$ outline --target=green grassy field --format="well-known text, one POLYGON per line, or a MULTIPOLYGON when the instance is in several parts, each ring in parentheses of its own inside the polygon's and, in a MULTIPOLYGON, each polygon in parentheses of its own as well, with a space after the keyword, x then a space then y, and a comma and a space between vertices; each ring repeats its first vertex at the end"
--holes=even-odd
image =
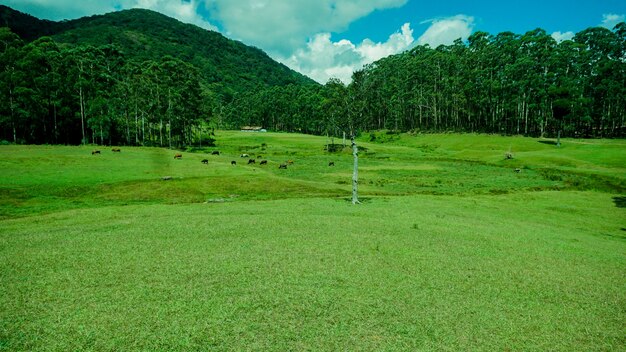
POLYGON ((363 135, 360 141, 360 206, 350 204, 351 152, 325 153, 326 138, 291 134, 218 132, 216 148, 221 154, 183 152, 183 160, 174 160, 175 151, 153 148, 123 148, 120 154, 101 147, 102 155, 91 155, 92 147, 0 146, 0 350, 14 351, 223 350, 430 350, 623 351, 626 344, 626 142, 618 140, 564 140, 561 148, 539 139, 475 135, 363 135), (268 166, 247 165, 242 153, 268 160, 268 166), (286 171, 277 168, 286 159, 294 162, 286 171), (510 150, 513 160, 503 157, 510 150))

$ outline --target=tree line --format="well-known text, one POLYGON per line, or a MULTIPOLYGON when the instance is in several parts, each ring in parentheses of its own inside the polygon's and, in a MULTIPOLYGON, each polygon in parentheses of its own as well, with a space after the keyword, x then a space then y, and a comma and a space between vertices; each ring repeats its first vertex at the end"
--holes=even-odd
POLYGON ((571 40, 557 42, 541 28, 521 35, 505 32, 494 36, 484 32, 476 32, 465 42, 457 40, 454 44, 435 48, 418 46, 406 52, 385 58, 354 72, 351 83, 347 85, 334 78, 323 85, 293 83, 281 85, 255 84, 241 90, 218 90, 202 76, 206 74, 192 64, 171 56, 154 59, 141 59, 123 52, 114 45, 59 44, 48 36, 26 43, 6 28, 0 28, 0 139, 15 143, 78 144, 82 143, 140 145, 179 147, 210 142, 209 131, 213 128, 237 129, 245 125, 258 125, 270 130, 322 134, 331 136, 352 135, 363 131, 386 129, 397 131, 443 132, 450 131, 510 134, 530 136, 626 137, 626 23, 620 23, 613 30, 597 27, 581 31, 571 40))
POLYGON ((85 45, 75 46, 60 45, 49 37, 42 37, 27 44, 5 27, 0 29, 0 100, 5 103, 0 105, 0 125, 2 133, 0 139, 16 143, 77 144, 87 143, 104 144, 178 146, 200 143, 206 118, 210 116, 211 94, 202 88, 197 68, 176 58, 167 56, 158 61, 150 60, 139 61, 126 58, 121 51, 112 45, 98 46, 85 45))
POLYGON ((451 45, 433 49, 421 46, 403 54, 388 58, 355 73, 350 88, 353 103, 347 105, 368 128, 387 128, 405 130, 462 131, 513 134, 531 136, 556 135, 560 131, 569 136, 590 136, 599 137, 624 136, 626 126, 626 23, 621 23, 612 31, 601 27, 588 29, 576 34, 573 39, 558 43, 543 30, 539 29, 520 35, 507 32, 492 36, 483 32, 477 32, 470 36, 467 44, 458 41, 451 45))
POLYGON ((386 129, 398 131, 447 132, 472 132, 532 136, 607 137, 626 137, 626 23, 620 23, 612 30, 600 27, 590 28, 577 33, 572 40, 558 42, 543 30, 537 29, 521 35, 506 32, 493 36, 483 32, 476 32, 465 42, 458 40, 451 45, 436 47, 418 46, 407 52, 385 58, 354 72, 351 83, 347 85, 336 79, 331 79, 322 87, 284 87, 255 93, 233 102, 227 120, 234 123, 260 124, 271 128, 322 134, 334 134, 386 129))

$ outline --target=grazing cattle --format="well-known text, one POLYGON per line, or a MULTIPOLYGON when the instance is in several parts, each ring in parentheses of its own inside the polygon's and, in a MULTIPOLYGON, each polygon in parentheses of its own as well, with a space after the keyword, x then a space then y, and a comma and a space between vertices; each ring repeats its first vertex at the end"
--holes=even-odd
POLYGON ((260 165, 267 165, 267 160, 262 160, 260 163, 260 165))
POLYGON ((335 166, 335 165, 334 161, 330 161, 328 164, 329 168, 331 166, 335 166))
POLYGON ((112 152, 121 152, 121 149, 119 148, 112 148, 112 152))
POLYGON ((182 154, 178 153, 176 155, 175 153, 174 159, 182 159, 182 154))
POLYGON ((101 154, 100 150, 92 150, 91 154, 92 152, 92 155, 98 154, 101 154))
POLYGON ((231 161, 231 165, 236 165, 236 161, 232 160, 234 161, 231 161))
POLYGON ((289 160, 286 162, 288 165, 291 165, 295 162, 293 160, 289 160))
POLYGON ((213 155, 219 155, 220 153, 220 152, 216 150, 217 151, 213 151, 212 154, 213 155))
POLYGON ((249 154, 244 154, 246 153, 240 155, 242 156, 239 157, 244 158, 249 158, 249 154))
POLYGON ((257 159, 262 159, 262 156, 261 155, 257 155, 257 159))
POLYGON ((287 169, 287 164, 283 163, 279 165, 279 169, 287 169))
POLYGON ((514 171, 514 172, 519 173, 521 173, 521 169, 520 168, 516 168, 514 171))
POLYGON ((203 164, 207 164, 208 166, 208 159, 204 159, 201 161, 203 164))
POLYGON ((248 164, 255 164, 256 163, 255 159, 249 159, 248 162, 248 164))

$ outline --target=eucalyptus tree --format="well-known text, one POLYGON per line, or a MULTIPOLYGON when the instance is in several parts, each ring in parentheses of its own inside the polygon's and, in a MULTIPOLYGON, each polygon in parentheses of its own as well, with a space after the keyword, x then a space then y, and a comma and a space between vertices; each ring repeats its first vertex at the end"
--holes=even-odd
POLYGON ((17 119, 15 95, 15 89, 18 82, 16 68, 17 62, 20 56, 20 51, 23 45, 22 41, 17 35, 13 33, 5 26, 0 29, 0 98, 2 103, 0 103, 0 126, 3 133, 2 138, 11 139, 13 143, 17 143, 17 133, 19 122, 17 119))
POLYGON ((69 72, 71 76, 69 83, 72 85, 75 97, 79 106, 79 111, 81 130, 81 144, 85 144, 89 141, 89 137, 87 131, 90 107, 90 99, 95 96, 95 86, 97 71, 97 58, 100 54, 97 48, 92 46, 79 46, 68 51, 66 58, 70 68, 69 72))
POLYGON ((347 117, 348 113, 348 98, 346 86, 338 78, 330 78, 324 87, 323 94, 324 99, 322 103, 323 110, 322 123, 325 135, 331 138, 330 144, 334 144, 334 138, 340 130, 344 131, 348 130, 351 135, 354 134, 354 130, 350 131, 349 129, 355 127, 350 125, 347 117))
POLYGON ((201 109, 202 89, 199 82, 199 74, 198 69, 193 66, 178 59, 170 57, 165 57, 159 65, 162 75, 162 81, 164 86, 163 93, 165 104, 165 115, 168 121, 170 135, 170 145, 174 139, 178 146, 189 145, 193 143, 193 127, 198 125, 203 118, 201 109))

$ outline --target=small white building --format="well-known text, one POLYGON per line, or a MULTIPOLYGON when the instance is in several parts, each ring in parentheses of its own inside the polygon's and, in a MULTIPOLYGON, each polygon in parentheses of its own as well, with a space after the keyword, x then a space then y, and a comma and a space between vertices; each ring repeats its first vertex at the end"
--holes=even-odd
POLYGON ((262 128, 261 126, 245 126, 241 127, 241 129, 242 132, 267 132, 267 130, 262 128))

